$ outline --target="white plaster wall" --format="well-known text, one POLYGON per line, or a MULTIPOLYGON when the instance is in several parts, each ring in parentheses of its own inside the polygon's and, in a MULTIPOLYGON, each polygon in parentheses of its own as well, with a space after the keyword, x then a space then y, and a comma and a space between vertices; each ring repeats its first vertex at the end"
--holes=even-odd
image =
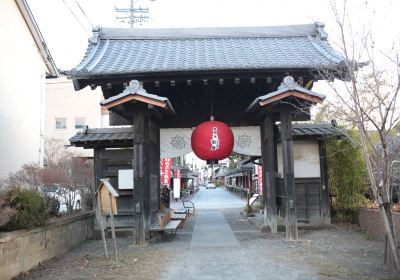
MULTIPOLYGON (((45 118, 45 138, 54 138, 62 140, 67 145, 71 144, 67 141, 81 129, 75 129, 75 118, 85 118, 85 124, 92 128, 98 128, 103 126, 102 119, 100 102, 102 98, 102 93, 100 87, 93 90, 88 87, 76 92, 73 87, 72 81, 64 77, 56 79, 50 79, 46 81, 46 95, 45 118), (67 118, 67 129, 55 129, 55 118, 67 118)), ((93 150, 91 149, 86 150, 82 148, 69 147, 67 150, 83 156, 93 156, 93 150)))
MULTIPOLYGON (((317 141, 295 141, 293 145, 294 163, 294 172, 295 178, 318 178, 321 176, 320 171, 320 166, 319 147, 317 141)), ((282 147, 282 145, 278 143, 277 149, 278 167, 278 171, 281 175, 283 177, 282 147)))
POLYGON ((41 162, 41 127, 42 115, 41 104, 43 101, 43 96, 45 73, 45 66, 38 49, 22 16, 14 0, 1 0, 0 11, 0 110, 0 178, 5 176, 21 167, 24 163, 37 162, 41 162))

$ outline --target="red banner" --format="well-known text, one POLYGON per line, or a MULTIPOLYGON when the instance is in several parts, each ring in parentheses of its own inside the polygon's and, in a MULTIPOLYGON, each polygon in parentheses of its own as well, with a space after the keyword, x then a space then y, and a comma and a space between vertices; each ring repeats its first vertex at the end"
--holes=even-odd
POLYGON ((171 158, 165 158, 160 161, 161 185, 166 185, 169 189, 170 185, 171 171, 171 158))
POLYGON ((258 165, 257 166, 257 174, 258 178, 257 176, 258 182, 258 193, 261 194, 262 194, 263 186, 262 170, 262 166, 258 165))
POLYGON ((180 169, 176 169, 175 172, 175 178, 181 178, 181 174, 180 169))

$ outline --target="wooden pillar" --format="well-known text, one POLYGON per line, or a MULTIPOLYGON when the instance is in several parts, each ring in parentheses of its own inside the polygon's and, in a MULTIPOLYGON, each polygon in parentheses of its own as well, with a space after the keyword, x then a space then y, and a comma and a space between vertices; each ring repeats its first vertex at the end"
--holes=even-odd
POLYGON ((94 181, 92 185, 92 192, 93 196, 92 198, 93 208, 96 209, 97 201, 97 200, 94 194, 97 190, 97 189, 100 184, 100 180, 102 177, 102 172, 103 162, 101 156, 101 152, 105 150, 104 149, 96 148, 94 150, 94 176, 94 181))
POLYGON ((262 144, 262 159, 263 179, 264 215, 264 224, 269 226, 272 233, 277 233, 277 218, 276 195, 276 177, 275 162, 276 158, 275 153, 276 153, 274 139, 274 132, 273 127, 274 123, 272 114, 267 113, 261 130, 262 144))
POLYGON ((134 131, 133 152, 134 186, 133 196, 134 216, 134 231, 135 235, 134 239, 136 244, 140 245, 145 244, 149 231, 149 216, 150 210, 149 179, 149 162, 150 158, 149 153, 149 124, 150 120, 148 111, 144 110, 135 110, 133 116, 133 127, 134 131))
POLYGON ((257 193, 254 191, 254 187, 252 183, 252 178, 251 174, 253 173, 247 173, 247 183, 249 187, 250 192, 254 193, 252 194, 257 193))
POLYGON ((291 107, 287 106, 282 109, 280 113, 281 123, 281 134, 282 152, 284 180, 285 198, 286 222, 286 238, 289 240, 298 240, 297 220, 296 207, 295 193, 294 170, 293 145, 293 133, 292 128, 291 107))
POLYGON ((321 181, 321 211, 321 215, 325 223, 331 223, 330 214, 330 200, 329 196, 328 179, 328 172, 327 165, 326 152, 324 142, 320 141, 319 144, 320 165, 321 181))

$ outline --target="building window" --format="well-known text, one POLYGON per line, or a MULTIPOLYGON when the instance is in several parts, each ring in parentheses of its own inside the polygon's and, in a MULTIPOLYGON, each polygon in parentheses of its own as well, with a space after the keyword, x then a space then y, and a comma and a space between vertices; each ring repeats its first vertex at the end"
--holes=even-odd
POLYGON ((58 129, 66 129, 66 118, 56 118, 55 121, 55 128, 58 129))
POLYGON ((75 129, 82 129, 86 128, 85 119, 86 118, 75 118, 75 129))

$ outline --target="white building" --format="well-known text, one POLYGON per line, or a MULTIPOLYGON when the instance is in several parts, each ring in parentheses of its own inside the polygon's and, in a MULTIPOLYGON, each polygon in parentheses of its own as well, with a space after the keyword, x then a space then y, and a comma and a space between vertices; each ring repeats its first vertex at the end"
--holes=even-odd
POLYGON ((45 82, 46 77, 58 77, 58 72, 32 14, 25 0, 2 0, 0 6, 0 36, 1 40, 0 49, 0 127, 1 134, 0 141, 0 177, 6 176, 11 172, 18 170, 23 164, 32 162, 41 163, 43 158, 43 143, 42 132, 44 123, 43 118, 44 114, 43 109, 45 82))
POLYGON ((91 128, 108 127, 108 111, 101 110, 100 102, 103 97, 100 89, 92 90, 89 86, 77 92, 73 88, 72 81, 64 77, 60 78, 46 81, 45 130, 44 135, 46 140, 52 138, 61 140, 66 146, 67 151, 73 152, 74 154, 82 156, 93 156, 93 150, 73 147, 68 147, 70 138, 75 135, 78 131, 83 129, 87 126, 91 128))

